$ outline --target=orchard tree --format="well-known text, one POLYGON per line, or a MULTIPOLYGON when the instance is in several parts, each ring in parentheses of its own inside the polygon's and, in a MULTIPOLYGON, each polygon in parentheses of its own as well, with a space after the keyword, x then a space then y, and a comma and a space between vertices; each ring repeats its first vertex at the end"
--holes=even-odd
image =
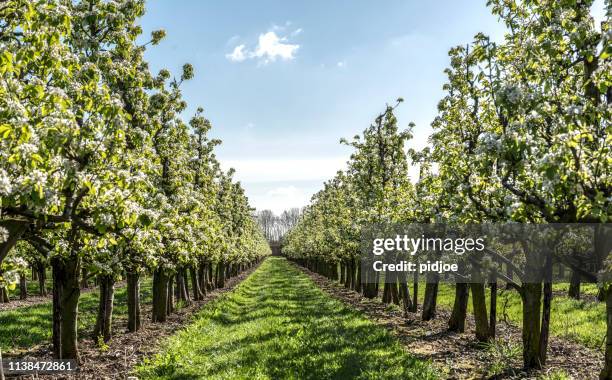
MULTIPOLYGON (((590 2, 516 2, 490 1, 493 11, 503 19, 510 31, 502 44, 493 44, 485 35, 477 35, 474 43, 468 48, 451 49, 451 67, 449 71, 448 95, 441 105, 441 117, 434 126, 437 130, 434 144, 438 144, 441 170, 456 171, 451 186, 471 202, 475 210, 493 220, 507 220, 538 223, 565 223, 606 222, 610 214, 609 106, 610 60, 606 23, 603 33, 596 29, 589 14, 590 2)), ((526 269, 535 270, 528 277, 541 279, 533 283, 524 283, 518 287, 523 301, 523 321, 524 365, 530 369, 545 364, 548 333, 548 316, 541 313, 544 288, 544 310, 550 307, 550 284, 544 285, 536 253, 525 251, 526 269)), ((601 267, 605 254, 598 252, 593 259, 601 267)))

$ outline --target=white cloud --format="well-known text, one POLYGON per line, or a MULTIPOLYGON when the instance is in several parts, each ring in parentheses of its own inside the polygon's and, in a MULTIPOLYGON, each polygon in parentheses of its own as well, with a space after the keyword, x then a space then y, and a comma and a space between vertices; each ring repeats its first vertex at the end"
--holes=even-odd
MULTIPOLYGON (((275 61, 279 59, 287 61, 295 59, 295 55, 300 47, 298 44, 290 44, 287 37, 281 37, 273 30, 259 35, 257 45, 253 50, 249 49, 243 44, 236 46, 232 53, 226 54, 226 58, 233 62, 241 62, 247 59, 257 59, 264 64, 275 61)), ((302 29, 298 29, 289 35, 294 36, 301 33, 302 29)))
POLYGON ((247 55, 245 52, 245 46, 246 45, 243 44, 236 46, 231 54, 226 54, 226 58, 233 62, 241 62, 247 59, 247 55))
POLYGON ((285 60, 291 60, 295 58, 295 54, 300 46, 296 44, 283 43, 288 39, 278 37, 275 32, 268 32, 259 36, 258 46, 253 54, 256 57, 263 59, 264 63, 273 62, 278 58, 285 60))
POLYGON ((344 68, 346 66, 346 62, 344 61, 341 61, 337 62, 337 67, 342 68, 344 68))

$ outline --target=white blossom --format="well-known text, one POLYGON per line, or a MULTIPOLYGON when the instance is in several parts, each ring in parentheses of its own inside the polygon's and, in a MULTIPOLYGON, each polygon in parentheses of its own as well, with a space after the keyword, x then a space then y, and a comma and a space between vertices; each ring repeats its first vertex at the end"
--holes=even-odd
POLYGON ((0 226, 0 244, 4 243, 7 241, 8 241, 10 234, 9 236, 9 231, 5 228, 0 226))
POLYGON ((6 196, 10 194, 12 190, 11 182, 5 170, 1 169, 0 170, 0 196, 6 196))

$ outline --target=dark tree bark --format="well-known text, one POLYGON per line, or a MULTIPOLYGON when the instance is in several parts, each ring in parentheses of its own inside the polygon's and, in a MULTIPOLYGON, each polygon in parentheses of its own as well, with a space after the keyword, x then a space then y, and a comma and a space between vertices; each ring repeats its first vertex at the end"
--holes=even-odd
POLYGON ((167 315, 169 315, 174 312, 175 302, 175 288, 174 283, 175 279, 175 275, 171 275, 168 279, 167 288, 167 315))
POLYGON ((185 281, 185 271, 182 267, 177 273, 175 277, 176 279, 176 300, 184 302, 186 304, 190 304, 190 299, 189 295, 187 291, 187 284, 185 281))
POLYGON ((201 289, 199 278, 196 272, 196 270, 194 266, 190 266, 189 270, 192 281, 192 287, 193 299, 197 301, 203 299, 203 295, 201 289))
POLYGON ((472 299, 475 322, 476 327, 475 331, 476 339, 481 342, 485 342, 489 340, 491 335, 490 332, 488 317, 486 305, 485 288, 484 283, 471 283, 470 286, 472 293, 472 299))
POLYGON ((344 287, 348 289, 351 288, 351 268, 350 259, 346 264, 346 273, 344 283, 344 287))
POLYGON ((362 271, 361 260, 357 260, 356 264, 357 268, 356 267, 357 273, 355 283, 355 288, 354 286, 355 291, 360 292, 361 292, 362 286, 363 286, 362 281, 362 271))
POLYGON ((545 279, 544 277, 543 294, 542 317, 540 336, 540 341, 539 345, 540 351, 539 353, 541 366, 544 366, 547 359, 547 349, 549 337, 550 324, 551 306, 553 294, 552 293, 552 254, 548 253, 544 270, 545 279))
POLYGON ((542 283, 527 283, 522 285, 523 317, 522 339, 523 343, 523 363, 525 368, 541 368, 542 365, 540 357, 540 343, 541 313, 542 283))
POLYGON ((114 299, 114 285, 115 281, 113 276, 109 275, 101 275, 99 279, 100 284, 99 291, 100 294, 99 301, 98 311, 95 325, 93 335, 94 340, 97 341, 101 336, 104 342, 108 342, 112 336, 112 318, 114 299))
POLYGON ((418 271, 414 271, 413 276, 413 298, 412 307, 411 311, 415 313, 417 312, 418 308, 418 298, 419 280, 419 276, 418 271))
POLYGON ((183 279, 183 285, 182 292, 184 293, 183 296, 184 300, 188 303, 192 302, 191 301, 191 297, 189 293, 189 286, 188 273, 187 271, 184 267, 181 271, 181 272, 183 279))
POLYGON ((88 270, 84 267, 83 269, 82 267, 81 282, 81 289, 85 289, 89 287, 88 280, 88 270))
POLYGON ((128 332, 134 332, 139 331, 141 327, 140 292, 140 273, 136 271, 127 273, 127 296, 128 318, 128 332))
POLYGON ((467 312, 467 308, 469 300, 469 287, 467 283, 456 283, 455 290, 455 296, 454 303, 450 319, 449 320, 449 331, 457 332, 461 333, 465 331, 465 324, 467 312))
POLYGON ((209 290, 213 290, 216 282, 214 280, 214 276, 213 265, 214 264, 210 263, 208 265, 208 274, 207 289, 209 290))
POLYGON ((341 261, 340 264, 340 283, 343 284, 345 283, 346 275, 345 265, 344 261, 341 261))
POLYGON ((46 281, 46 270, 45 266, 43 262, 38 262, 37 264, 39 291, 39 295, 45 297, 43 296, 47 296, 46 281))
POLYGON ((217 275, 217 282, 216 287, 219 288, 223 288, 225 285, 225 263, 221 260, 217 265, 217 270, 218 274, 217 275))
POLYGON ((53 265, 54 295, 53 299, 54 303, 53 307, 54 325, 53 332, 54 354, 56 358, 80 360, 79 356, 77 336, 78 303, 80 295, 79 277, 81 261, 78 254, 74 253, 66 258, 57 258, 53 260, 53 265))
POLYGON ((578 300, 580 299, 581 287, 581 277, 580 273, 576 270, 572 269, 571 274, 570 283, 568 291, 568 297, 578 300))
POLYGON ((20 281, 20 299, 23 300, 27 299, 28 294, 27 293, 27 285, 26 274, 24 273, 20 273, 19 277, 20 281))
POLYGON ((439 277, 437 274, 429 273, 427 276, 427 280, 424 297, 423 303, 422 318, 423 321, 427 321, 432 319, 436 317, 437 298, 439 281, 439 277))
POLYGON ((350 289, 356 289, 356 259, 353 257, 351 257, 350 262, 350 289))
POLYGON ((373 299, 377 297, 377 290, 375 282, 377 278, 376 273, 370 268, 369 267, 366 271, 367 282, 363 287, 363 293, 364 297, 371 299, 373 299))
POLYGON ((168 314, 167 308, 168 304, 168 287, 169 277, 162 268, 158 268, 154 271, 153 278, 153 297, 152 320, 154 322, 165 322, 168 314))
POLYGON ((497 276, 494 270, 491 276, 490 281, 489 286, 490 284, 490 306, 489 325, 490 337, 495 339, 496 333, 497 308, 497 291, 498 287, 497 282, 497 276))
POLYGON ((10 300, 7 288, 5 287, 0 287, 0 303, 9 303, 10 301, 10 300))
POLYGON ((409 290, 406 279, 406 275, 402 272, 399 276, 399 285, 400 297, 402 301, 403 310, 403 314, 405 318, 408 316, 408 312, 411 310, 412 306, 409 290))

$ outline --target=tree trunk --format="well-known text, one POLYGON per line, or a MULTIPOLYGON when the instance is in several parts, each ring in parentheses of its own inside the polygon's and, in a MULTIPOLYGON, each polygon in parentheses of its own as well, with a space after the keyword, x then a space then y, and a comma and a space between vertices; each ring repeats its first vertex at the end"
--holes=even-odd
POLYGON ((223 261, 220 261, 217 265, 217 282, 216 287, 219 288, 223 288, 225 285, 225 265, 223 261))
POLYGON ((415 313, 417 312, 418 308, 418 294, 419 276, 418 271, 414 271, 413 276, 413 298, 412 307, 411 311, 415 313))
POLYGON ((351 257, 350 262, 350 289, 356 289, 356 259, 353 257, 351 257))
POLYGON ((37 263, 38 278, 39 290, 39 295, 44 297, 47 296, 46 281, 46 270, 45 266, 43 262, 38 262, 40 263, 37 263))
POLYGON ((345 283, 345 273, 346 275, 345 265, 344 261, 341 261, 340 264, 340 283, 343 284, 345 283))
POLYGON ((498 287, 497 282, 497 276, 495 271, 491 274, 490 283, 490 308, 489 325, 490 337, 494 339, 496 335, 497 306, 497 291, 498 287))
POLYGON ((190 299, 189 295, 187 291, 187 284, 185 281, 185 269, 181 269, 177 272, 176 276, 176 297, 177 301, 181 301, 186 304, 190 304, 190 299))
POLYGON ((527 283, 522 285, 523 317, 522 339, 523 343, 523 363, 525 368, 530 369, 537 369, 541 368, 540 353, 540 329, 541 317, 540 312, 541 308, 542 288, 542 283, 527 283))
POLYGON ((189 293, 189 283, 187 270, 184 267, 181 271, 182 276, 183 280, 183 285, 182 290, 183 294, 182 296, 187 303, 191 303, 191 297, 189 293))
POLYGON ((127 297, 128 319, 128 332, 134 332, 139 331, 141 327, 140 291, 140 285, 139 281, 140 275, 138 271, 127 272, 127 297))
POLYGON ((3 287, 0 287, 0 303, 9 303, 10 301, 9 294, 8 296, 8 291, 7 287, 3 287))
POLYGON ((612 380, 612 287, 610 284, 606 284, 605 292, 607 324, 606 337, 605 358, 604 363, 604 367, 600 374, 599 379, 602 380, 612 380))
POLYGON ((78 328, 78 303, 80 295, 79 277, 80 273, 80 265, 81 261, 77 254, 72 254, 66 258, 56 258, 53 262, 54 295, 53 299, 54 303, 53 307, 54 325, 53 332, 54 354, 57 359, 73 359, 79 361, 79 356, 77 336, 78 328))
POLYGON ((81 285, 80 283, 81 289, 85 289, 88 288, 89 284, 88 283, 88 271, 86 268, 82 268, 81 281, 81 285))
MULTIPOLYGON (((388 278, 386 278, 383 287, 382 303, 387 304, 391 303, 391 290, 388 282, 388 278)), ((388 277, 387 273, 386 276, 387 277, 388 277)))
POLYGON ((111 339, 112 333, 112 317, 114 298, 114 285, 115 281, 113 276, 109 275, 101 275, 99 279, 100 285, 99 289, 100 293, 98 312, 93 335, 94 341, 98 341, 101 336, 103 341, 107 342, 111 339))
POLYGON ((465 324, 467 312, 467 308, 469 300, 469 287, 467 283, 456 283, 455 290, 455 296, 453 308, 449 322, 449 331, 457 332, 461 333, 465 331, 465 324))
POLYGON ((410 297, 409 289, 406 280, 406 275, 403 273, 399 273, 399 286, 400 296, 402 300, 404 318, 408 317, 408 313, 412 307, 412 303, 410 297))
POLYGON ((357 268, 357 273, 355 283, 355 288, 354 286, 355 291, 360 292, 361 292, 362 286, 362 271, 361 260, 357 260, 356 264, 357 268))
POLYGON ((20 299, 23 300, 27 299, 28 294, 27 293, 27 285, 26 274, 24 273, 20 273, 19 277, 20 281, 20 299))
MULTIPOLYGON (((367 280, 363 287, 363 294, 365 298, 373 299, 377 297, 377 293, 375 281, 378 278, 377 275, 370 266, 367 266, 365 274, 367 280)), ((349 273, 347 272, 347 277, 349 276, 349 273)), ((349 270, 347 265, 347 271, 349 270)))
POLYGON ((189 270, 192 281, 192 285, 193 299, 197 301, 203 299, 203 295, 201 289, 199 278, 197 275, 196 270, 194 266, 190 266, 189 270))
POLYGON ((423 307, 422 314, 422 320, 427 321, 432 319, 436 317, 437 296, 438 292, 439 278, 437 274, 429 273, 427 276, 427 281, 425 290, 423 307))
POLYGON ((350 261, 347 261, 346 266, 346 274, 344 282, 344 287, 348 289, 351 287, 351 278, 350 280, 351 272, 351 268, 350 261))
POLYGON ((471 283, 470 286, 472 293, 472 299, 475 322, 475 331, 476 339, 481 342, 485 342, 489 340, 490 336, 490 332, 488 320, 488 316, 486 306, 485 287, 483 283, 477 282, 479 283, 471 283))
POLYGON ((568 297, 578 300, 580 299, 581 287, 581 277, 579 272, 575 270, 572 269, 571 274, 570 283, 568 291, 568 297))
POLYGON ((168 293, 167 300, 167 315, 170 315, 173 311, 174 313, 175 303, 175 287, 174 283, 176 275, 172 275, 168 277, 167 292, 168 293))
POLYGON ((540 362, 543 367, 545 365, 547 357, 547 350, 550 326, 550 320, 552 297, 552 254, 548 253, 544 270, 545 280, 544 278, 543 293, 542 318, 540 334, 539 350, 540 362))
POLYGON ((153 297, 152 320, 154 322, 165 322, 168 314, 167 310, 168 302, 168 276, 161 267, 155 270, 153 276, 153 297))
POLYGON ((208 290, 213 290, 214 288, 215 283, 214 278, 213 264, 209 262, 208 267, 208 279, 206 287, 207 285, 208 290))

